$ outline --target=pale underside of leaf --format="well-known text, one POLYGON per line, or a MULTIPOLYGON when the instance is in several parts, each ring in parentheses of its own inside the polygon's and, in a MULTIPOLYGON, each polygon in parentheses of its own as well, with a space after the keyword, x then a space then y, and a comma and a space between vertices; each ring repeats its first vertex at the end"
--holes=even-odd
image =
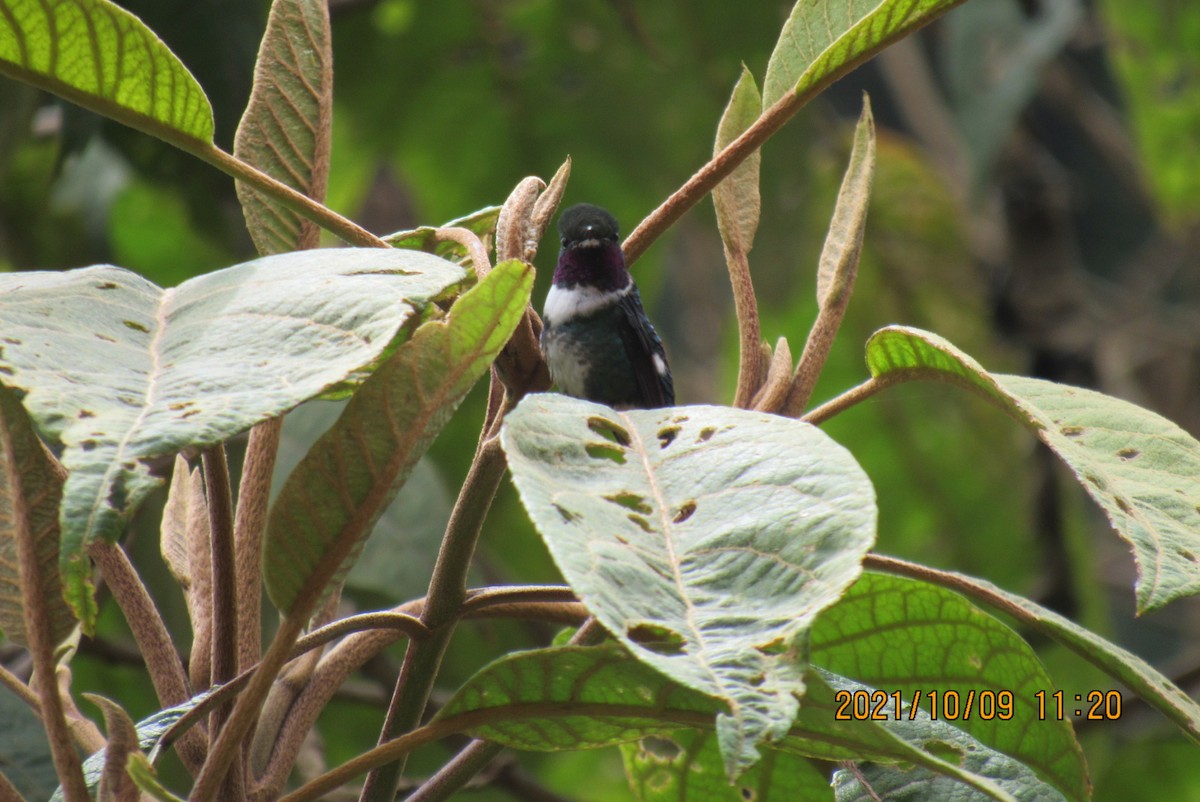
POLYGON ((427 323, 357 391, 335 424, 317 442, 292 473, 271 508, 264 551, 265 580, 272 601, 281 609, 290 612, 303 592, 315 581, 327 592, 348 571, 374 525, 450 415, 507 342, 529 299, 533 271, 523 262, 503 262, 453 305, 447 319, 427 323))
MULTIPOLYGON (((759 222, 760 210, 759 175, 762 152, 756 150, 712 191, 720 233, 727 248, 746 254, 750 252, 759 222)), ((762 111, 762 102, 752 74, 745 66, 718 126, 714 153, 718 153, 756 121, 762 111)))
POLYGON ((871 483, 847 452, 814 428, 767 415, 711 406, 619 413, 599 405, 550 394, 527 397, 507 419, 502 438, 520 496, 563 573, 592 613, 639 658, 673 679, 726 702, 730 712, 719 717, 717 729, 730 776, 755 762, 755 744, 785 734, 796 712, 796 700, 803 692, 803 665, 794 652, 816 613, 833 602, 858 574, 862 557, 874 539, 875 507, 871 483))
POLYGON ((135 16, 107 0, 0 0, 0 72, 60 95, 80 105, 168 141, 186 140, 210 143, 213 136, 213 112, 203 91, 189 71, 155 34, 135 16))
MULTIPOLYGON (((258 57, 250 100, 235 137, 234 155, 318 202, 323 201, 329 168, 332 109, 332 60, 328 6, 326 0, 275 0, 271 9, 258 57)), ((249 231, 260 253, 265 254, 315 247, 319 236, 319 226, 248 185, 238 182, 237 189, 249 231)))
POLYGON ((18 645, 28 646, 24 613, 27 605, 23 599, 18 561, 17 526, 30 527, 35 544, 44 609, 48 611, 51 638, 57 642, 74 628, 75 619, 64 599, 58 564, 59 556, 58 508, 62 493, 63 477, 35 434, 32 423, 12 391, 0 387, 0 634, 18 645))
POLYGON ((108 265, 60 273, 17 273, 0 276, 0 362, 5 384, 25 391, 24 405, 43 434, 64 444, 63 464, 69 471, 61 510, 63 574, 68 598, 79 613, 89 604, 87 544, 97 537, 115 537, 139 502, 160 482, 147 462, 190 446, 213 444, 316 395, 361 382, 381 356, 408 332, 403 325, 431 300, 463 280, 463 270, 443 260, 415 252, 380 249, 339 249, 276 255, 203 276, 166 291, 129 272, 108 265))
POLYGON ((993 375, 938 335, 905 327, 890 327, 877 332, 868 343, 868 363, 874 376, 888 378, 911 377, 944 380, 965 386, 998 405, 1029 428, 1067 464, 1093 499, 1102 507, 1118 534, 1132 546, 1138 569, 1137 595, 1139 612, 1156 609, 1177 598, 1200 593, 1200 442, 1175 424, 1147 410, 1097 392, 1019 376, 993 375))

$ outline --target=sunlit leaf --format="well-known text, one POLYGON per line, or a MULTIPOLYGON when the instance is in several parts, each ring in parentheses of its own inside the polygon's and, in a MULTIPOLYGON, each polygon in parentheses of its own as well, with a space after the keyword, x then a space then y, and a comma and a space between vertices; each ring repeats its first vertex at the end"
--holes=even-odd
POLYGON ((68 600, 87 627, 94 614, 88 582, 87 544, 98 537, 114 538, 145 495, 161 481, 148 462, 190 446, 215 443, 316 395, 360 382, 390 348, 409 331, 403 325, 432 299, 463 279, 461 268, 422 253, 381 249, 338 249, 267 257, 197 278, 166 291, 127 271, 105 265, 61 273, 14 273, 0 276, 0 369, 4 384, 27 393, 22 402, 43 434, 64 444, 63 465, 69 470, 60 516, 62 531, 62 572, 68 600))
POLYGON ((212 143, 213 113, 205 94, 189 71, 155 34, 136 17, 108 0, 0 0, 0 73, 53 92, 84 107, 171 142, 212 143))
POLYGON ((730 777, 757 760, 756 744, 781 737, 792 723, 803 688, 804 663, 796 657, 815 614, 835 601, 859 573, 862 556, 874 541, 876 511, 871 483, 848 452, 815 428, 770 415, 713 406, 622 412, 557 394, 529 395, 506 420, 502 438, 519 494, 565 577, 592 613, 639 658, 680 683, 726 702, 731 712, 720 715, 717 730, 730 777))
POLYGON ((763 88, 763 106, 768 108, 789 92, 802 96, 812 93, 877 53, 889 44, 926 24, 964 0, 810 0, 798 0, 783 28, 769 62, 763 88))
POLYGON ((838 603, 821 614, 813 628, 811 645, 813 662, 833 672, 885 691, 883 713, 893 717, 899 704, 908 705, 915 700, 922 711, 938 710, 944 719, 947 709, 958 711, 951 722, 986 747, 1013 758, 1053 783, 1067 799, 1083 802, 1091 797, 1084 759, 1069 722, 1041 716, 1034 694, 1053 691, 1054 683, 1029 645, 1015 631, 949 590, 910 579, 866 572, 838 603))
POLYGON ((264 575, 271 600, 281 609, 289 612, 301 591, 314 581, 326 589, 349 569, 372 528, 430 443, 480 376, 484 374, 511 335, 528 302, 534 272, 525 262, 502 262, 477 285, 457 300, 446 319, 426 323, 357 391, 336 423, 321 437, 289 477, 271 509, 264 549, 264 575))
MULTIPOLYGON (((274 0, 271 7, 256 66, 251 97, 236 134, 234 155, 312 199, 323 202, 329 167, 332 115, 333 76, 328 3, 324 0, 274 0)), ((240 181, 237 188, 249 230, 259 252, 265 254, 315 247, 320 233, 316 224, 240 181)))
POLYGON ((937 335, 897 325, 880 330, 867 343, 867 359, 872 375, 890 380, 925 379, 945 381, 964 386, 996 404, 1028 427, 1068 465, 1087 491, 1104 510, 1118 534, 1132 546, 1138 568, 1137 597, 1140 612, 1156 609, 1175 599, 1200 593, 1200 443, 1177 425, 1143 408, 1097 392, 1026 377, 989 374, 974 360, 937 335))

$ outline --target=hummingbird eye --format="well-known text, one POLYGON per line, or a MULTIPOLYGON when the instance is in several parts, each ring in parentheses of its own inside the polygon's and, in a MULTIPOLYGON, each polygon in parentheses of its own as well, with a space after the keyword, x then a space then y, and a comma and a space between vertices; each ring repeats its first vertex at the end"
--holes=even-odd
POLYGON ((568 239, 564 236, 561 240, 561 246, 566 247, 568 243, 568 239))

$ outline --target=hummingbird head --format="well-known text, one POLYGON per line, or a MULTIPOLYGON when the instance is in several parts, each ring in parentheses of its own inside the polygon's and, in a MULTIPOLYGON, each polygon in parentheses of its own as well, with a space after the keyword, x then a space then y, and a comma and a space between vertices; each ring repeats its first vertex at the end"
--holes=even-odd
POLYGON ((578 204, 567 209, 559 216, 558 227, 562 246, 553 279, 554 285, 566 289, 582 286, 606 292, 620 290, 626 287, 631 281, 619 243, 619 228, 616 219, 604 209, 590 204, 578 204))

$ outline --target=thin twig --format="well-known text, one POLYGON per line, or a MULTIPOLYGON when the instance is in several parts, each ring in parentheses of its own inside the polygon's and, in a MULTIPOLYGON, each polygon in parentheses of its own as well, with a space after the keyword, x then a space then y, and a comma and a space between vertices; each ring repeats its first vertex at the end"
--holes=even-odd
POLYGON ((830 418, 872 396, 892 383, 878 377, 874 377, 811 410, 799 419, 803 421, 815 425, 819 425, 830 418))
MULTIPOLYGON (((205 450, 202 459, 211 534, 212 592, 212 684, 222 684, 233 678, 237 672, 237 634, 239 627, 239 614, 236 590, 236 559, 232 505, 232 492, 227 459, 223 445, 216 445, 205 450)), ((215 737, 219 731, 221 715, 219 711, 211 725, 210 737, 215 737)))
POLYGON ((487 250, 482 241, 476 234, 468 229, 459 227, 438 228, 434 233, 434 238, 439 241, 453 242, 462 246, 467 252, 472 262, 473 269, 477 279, 483 279, 490 271, 492 267, 488 257, 487 250))

